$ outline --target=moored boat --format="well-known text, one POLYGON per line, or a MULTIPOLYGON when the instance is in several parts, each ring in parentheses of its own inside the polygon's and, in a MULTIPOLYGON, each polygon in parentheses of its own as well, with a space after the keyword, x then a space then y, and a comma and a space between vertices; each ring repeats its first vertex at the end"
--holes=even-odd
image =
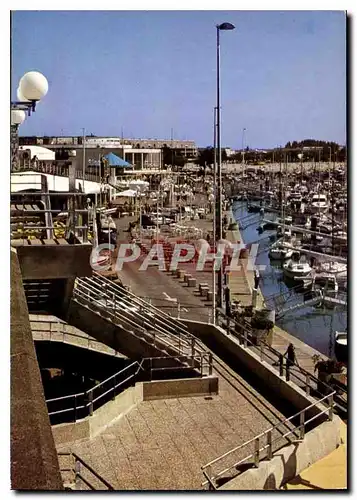
POLYGON ((289 261, 289 262, 283 265, 283 272, 286 277, 294 279, 300 278, 298 277, 304 278, 308 277, 312 272, 312 267, 306 262, 297 262, 289 261))

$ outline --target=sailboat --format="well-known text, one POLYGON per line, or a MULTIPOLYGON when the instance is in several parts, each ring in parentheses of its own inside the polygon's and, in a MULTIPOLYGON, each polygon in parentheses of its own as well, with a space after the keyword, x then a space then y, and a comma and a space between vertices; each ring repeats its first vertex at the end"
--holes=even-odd
POLYGON ((281 216, 280 220, 283 224, 277 228, 277 237, 282 236, 282 238, 280 239, 270 247, 269 254, 269 259, 283 261, 291 258, 293 254, 293 250, 285 248, 282 243, 287 239, 291 239, 291 230, 285 227, 285 222, 292 222, 292 218, 284 217, 284 204, 282 199, 281 204, 281 216))

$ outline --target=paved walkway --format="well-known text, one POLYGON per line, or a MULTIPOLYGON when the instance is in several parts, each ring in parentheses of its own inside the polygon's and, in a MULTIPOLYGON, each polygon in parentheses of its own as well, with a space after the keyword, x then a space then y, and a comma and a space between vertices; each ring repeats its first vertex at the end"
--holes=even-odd
MULTIPOLYGON (((204 478, 201 471, 201 466, 236 446, 243 443, 278 422, 283 416, 238 375, 227 379, 220 377, 220 392, 218 396, 170 399, 142 402, 129 413, 113 424, 95 438, 76 442, 68 446, 59 446, 58 451, 70 448, 82 458, 118 490, 200 490, 204 478)), ((246 448, 220 465, 222 469, 252 452, 253 448, 246 448)))

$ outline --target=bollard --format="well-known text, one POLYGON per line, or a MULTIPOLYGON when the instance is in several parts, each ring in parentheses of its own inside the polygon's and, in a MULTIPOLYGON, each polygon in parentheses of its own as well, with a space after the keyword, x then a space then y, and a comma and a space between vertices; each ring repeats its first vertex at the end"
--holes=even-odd
POLYGON ((187 283, 188 287, 192 287, 195 288, 196 286, 196 278, 190 277, 189 277, 187 281, 187 283))

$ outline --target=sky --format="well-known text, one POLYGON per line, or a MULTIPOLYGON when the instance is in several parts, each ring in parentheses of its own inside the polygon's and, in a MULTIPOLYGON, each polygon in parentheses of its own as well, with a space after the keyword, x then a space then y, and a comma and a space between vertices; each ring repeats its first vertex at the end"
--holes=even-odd
POLYGON ((344 144, 346 140, 346 20, 344 11, 71 11, 17 11, 12 14, 12 50, 11 93, 14 101, 19 80, 26 71, 35 70, 42 72, 48 79, 50 91, 20 128, 20 135, 81 135, 83 127, 88 135, 135 138, 169 139, 194 140, 198 146, 204 147, 213 144, 213 111, 216 101, 216 25, 227 21, 235 24, 235 31, 221 31, 221 145, 241 149, 245 127, 244 145, 253 148, 266 148, 284 145, 289 141, 311 138, 344 144))

